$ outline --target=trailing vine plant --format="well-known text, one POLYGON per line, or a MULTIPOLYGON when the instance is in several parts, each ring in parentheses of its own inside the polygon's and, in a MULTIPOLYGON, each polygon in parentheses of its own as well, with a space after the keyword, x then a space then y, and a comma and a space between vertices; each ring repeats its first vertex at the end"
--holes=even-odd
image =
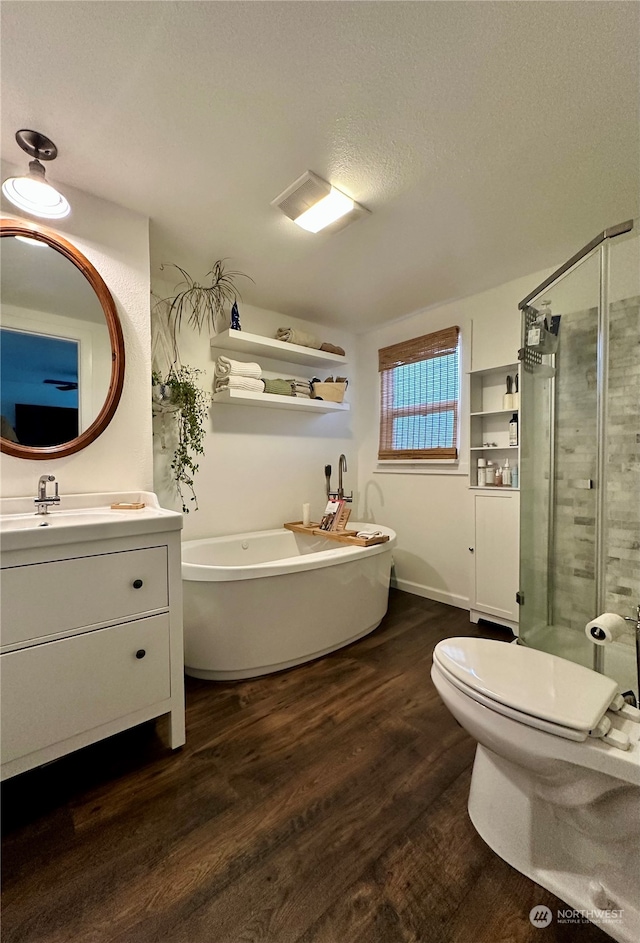
POLYGON ((173 364, 165 378, 157 371, 152 372, 152 384, 159 388, 160 401, 156 400, 162 412, 163 404, 176 423, 177 442, 170 465, 171 470, 182 505, 182 512, 186 514, 190 511, 187 501, 196 503, 194 510, 198 510, 197 497, 194 488, 194 478, 199 469, 196 457, 204 454, 204 425, 208 409, 209 395, 198 386, 196 380, 204 371, 184 365, 177 366, 173 364))

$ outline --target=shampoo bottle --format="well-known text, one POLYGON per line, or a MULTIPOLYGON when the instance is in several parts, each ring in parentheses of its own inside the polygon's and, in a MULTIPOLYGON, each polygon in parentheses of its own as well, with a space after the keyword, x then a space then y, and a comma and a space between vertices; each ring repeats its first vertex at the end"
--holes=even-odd
POLYGON ((502 483, 504 487, 510 487, 512 484, 512 471, 509 464, 509 459, 507 458, 504 465, 503 470, 502 479, 502 483))
POLYGON ((486 486, 493 486, 495 483, 495 467, 492 461, 488 461, 486 469, 486 486))
POLYGON ((509 447, 518 446, 518 414, 514 413, 509 423, 509 447))

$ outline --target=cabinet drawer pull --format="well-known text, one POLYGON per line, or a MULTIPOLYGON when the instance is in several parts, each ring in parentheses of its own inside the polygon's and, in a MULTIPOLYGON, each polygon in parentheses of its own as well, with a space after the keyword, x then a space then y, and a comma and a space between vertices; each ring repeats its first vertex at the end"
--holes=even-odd
POLYGON ((145 657, 146 653, 146 649, 140 649, 136 651, 135 656, 137 659, 141 659, 145 657))
POLYGON ((132 585, 134 589, 138 589, 142 587, 143 585, 143 580, 141 579, 137 579, 135 580, 134 580, 132 585))

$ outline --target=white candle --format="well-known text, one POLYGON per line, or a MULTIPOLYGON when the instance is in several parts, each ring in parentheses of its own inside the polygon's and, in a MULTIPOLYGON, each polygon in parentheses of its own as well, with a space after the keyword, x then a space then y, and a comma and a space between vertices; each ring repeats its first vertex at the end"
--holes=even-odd
POLYGON ((302 508, 302 520, 303 526, 310 526, 310 503, 303 503, 302 508))

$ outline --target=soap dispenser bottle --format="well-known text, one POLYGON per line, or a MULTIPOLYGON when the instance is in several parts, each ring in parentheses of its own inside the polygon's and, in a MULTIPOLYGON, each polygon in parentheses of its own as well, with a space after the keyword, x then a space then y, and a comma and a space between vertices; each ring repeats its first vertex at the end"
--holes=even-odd
POLYGON ((551 303, 551 299, 545 299, 540 304, 538 309, 535 323, 541 327, 548 331, 550 327, 552 314, 551 303))

